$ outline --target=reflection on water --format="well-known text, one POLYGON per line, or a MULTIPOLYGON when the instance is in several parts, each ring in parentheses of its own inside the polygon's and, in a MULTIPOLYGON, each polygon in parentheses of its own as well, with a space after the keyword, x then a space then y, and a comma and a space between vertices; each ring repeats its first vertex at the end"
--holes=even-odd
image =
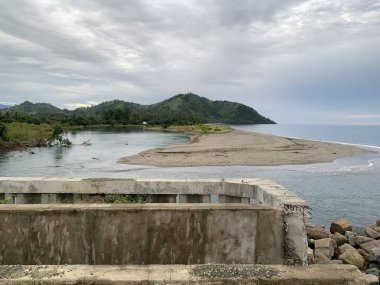
MULTIPOLYGON (((332 219, 344 217, 352 221, 354 225, 372 224, 380 215, 380 154, 377 153, 340 159, 332 163, 270 167, 251 167, 247 166, 164 168, 148 166, 137 166, 118 164, 117 160, 122 157, 138 153, 144 150, 171 144, 185 143, 190 139, 188 135, 168 132, 150 131, 141 129, 121 128, 111 129, 97 129, 72 131, 67 135, 73 143, 73 147, 34 148, 35 155, 25 151, 10 152, 0 156, 0 176, 54 176, 77 177, 109 177, 142 178, 156 177, 165 178, 211 178, 248 177, 269 178, 297 193, 305 199, 312 206, 312 221, 317 223, 328 224, 332 219), (85 141, 89 141, 92 145, 88 146, 80 145, 85 141)), ((375 144, 372 140, 368 144, 375 144)))

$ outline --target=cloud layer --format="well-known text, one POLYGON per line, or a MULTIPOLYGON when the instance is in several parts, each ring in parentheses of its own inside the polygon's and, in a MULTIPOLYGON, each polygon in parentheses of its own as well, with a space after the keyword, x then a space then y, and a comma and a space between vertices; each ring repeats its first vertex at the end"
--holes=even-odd
POLYGON ((325 0, 260 0, 256 1, 240 0, 149 1, 145 0, 82 0, 42 0, 38 1, 14 0, 0 2, 0 101, 19 102, 26 100, 37 102, 49 102, 61 107, 69 108, 117 98, 142 103, 152 103, 182 92, 192 92, 214 99, 223 99, 242 102, 252 106, 262 113, 280 122, 303 122, 318 123, 333 122, 350 123, 356 115, 378 113, 380 102, 380 2, 376 0, 329 1, 325 0))

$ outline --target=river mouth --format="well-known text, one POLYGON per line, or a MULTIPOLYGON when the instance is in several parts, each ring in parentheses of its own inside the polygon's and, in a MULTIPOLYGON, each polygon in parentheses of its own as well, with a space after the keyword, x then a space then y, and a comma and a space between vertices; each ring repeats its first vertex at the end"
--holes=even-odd
POLYGON ((268 167, 244 166, 162 167, 135 165, 127 165, 116 163, 120 158, 138 153, 145 150, 175 144, 181 144, 189 141, 189 135, 181 133, 148 130, 141 128, 97 128, 68 131, 67 137, 74 143, 72 147, 33 148, 28 150, 5 153, 0 156, 0 176, 24 176, 75 177, 146 178, 223 178, 246 177, 266 178, 271 179, 303 197, 310 205, 312 209, 312 222, 328 225, 334 219, 343 217, 349 219, 354 225, 359 226, 372 224, 380 214, 378 208, 380 201, 380 154, 375 153, 344 158, 330 163, 268 167), (90 145, 81 145, 86 141, 90 145))

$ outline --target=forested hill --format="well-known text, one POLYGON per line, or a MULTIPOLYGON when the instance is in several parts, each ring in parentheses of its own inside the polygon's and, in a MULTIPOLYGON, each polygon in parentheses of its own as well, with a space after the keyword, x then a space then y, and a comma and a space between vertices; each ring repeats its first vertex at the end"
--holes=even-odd
POLYGON ((144 105, 117 100, 109 101, 93 106, 85 108, 79 108, 72 111, 60 109, 50 104, 42 103, 38 103, 34 104, 27 101, 19 105, 14 106, 2 111, 0 120, 6 113, 8 117, 17 115, 20 119, 27 114, 35 119, 42 118, 54 119, 62 123, 67 123, 71 125, 115 124, 140 124, 145 121, 152 125, 168 125, 173 124, 184 125, 198 123, 219 123, 242 124, 274 124, 275 122, 261 115, 251 107, 238 103, 226 101, 213 101, 203 97, 189 93, 187 94, 180 94, 158 103, 150 105, 144 105))
POLYGON ((169 112, 173 114, 190 114, 195 117, 199 118, 202 122, 209 123, 220 123, 243 124, 273 124, 273 121, 261 115, 255 109, 239 103, 226 101, 213 101, 197 95, 189 93, 190 94, 180 94, 156 104, 147 106, 150 111, 157 114, 163 114, 169 112))

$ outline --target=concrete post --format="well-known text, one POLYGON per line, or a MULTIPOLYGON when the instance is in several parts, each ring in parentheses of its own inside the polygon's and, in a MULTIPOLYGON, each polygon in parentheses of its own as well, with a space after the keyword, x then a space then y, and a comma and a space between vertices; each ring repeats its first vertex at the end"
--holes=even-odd
POLYGON ((285 262, 289 265, 307 265, 307 248, 308 250, 307 235, 304 221, 302 215, 295 213, 285 213, 284 217, 285 235, 284 233, 285 257, 285 262))
POLYGON ((150 202, 153 203, 176 203, 176 199, 177 195, 151 195, 150 202))
POLYGON ((249 204, 249 198, 241 197, 232 196, 224 195, 219 195, 218 198, 218 203, 236 203, 249 204))
POLYGON ((179 203, 211 203, 211 195, 179 195, 179 203))

